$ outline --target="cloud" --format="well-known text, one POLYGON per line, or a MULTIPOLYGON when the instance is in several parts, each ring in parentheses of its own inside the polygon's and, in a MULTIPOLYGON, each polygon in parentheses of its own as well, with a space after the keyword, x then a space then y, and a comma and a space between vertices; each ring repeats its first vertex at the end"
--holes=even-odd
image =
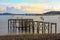
POLYGON ((60 5, 57 5, 51 8, 55 11, 60 11, 60 5))
POLYGON ((0 8, 0 13, 4 13, 6 9, 4 8, 0 8))
POLYGON ((14 12, 19 13, 40 13, 40 14, 48 11, 55 10, 60 10, 60 6, 54 6, 53 5, 53 9, 52 6, 51 6, 47 4, 41 3, 42 4, 38 3, 33 4, 27 3, 21 3, 17 4, 7 3, 0 3, 0 8, 1 8, 0 11, 1 12, 6 12, 7 10, 7 6, 10 10, 7 12, 16 13, 14 12), (1 7, 1 6, 2 6, 3 7, 1 7), (13 9, 10 9, 11 8, 13 9), (12 11, 11 12, 11 10, 12 10, 12 11))
POLYGON ((28 4, 27 6, 26 4, 23 10, 26 12, 35 13, 43 13, 46 9, 50 8, 45 4, 28 4))
POLYGON ((15 9, 19 9, 25 12, 26 13, 43 13, 50 10, 47 9, 51 8, 46 4, 37 4, 39 3, 33 4, 26 3, 22 3, 20 4, 14 5, 14 6, 15 9))

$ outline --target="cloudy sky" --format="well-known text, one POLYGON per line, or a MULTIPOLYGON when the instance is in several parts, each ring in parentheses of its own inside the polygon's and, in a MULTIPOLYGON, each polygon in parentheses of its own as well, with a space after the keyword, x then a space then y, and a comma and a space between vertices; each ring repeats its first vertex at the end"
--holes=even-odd
POLYGON ((0 13, 8 12, 11 13, 19 13, 17 14, 24 13, 40 13, 40 14, 45 12, 52 11, 60 11, 60 0, 0 0, 0 13))

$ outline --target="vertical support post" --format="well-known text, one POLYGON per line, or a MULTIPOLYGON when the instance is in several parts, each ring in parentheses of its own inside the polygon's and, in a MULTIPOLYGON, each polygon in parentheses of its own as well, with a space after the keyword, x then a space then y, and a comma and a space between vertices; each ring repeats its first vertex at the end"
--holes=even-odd
POLYGON ((51 35, 52 33, 52 23, 51 25, 51 35))
POLYGON ((45 35, 46 27, 46 23, 44 21, 43 26, 43 32, 45 35))
POLYGON ((29 22, 29 34, 30 32, 30 20, 29 22))
POLYGON ((39 22, 37 22, 37 32, 39 35, 39 22))
POLYGON ((9 29, 10 25, 9 24, 9 19, 8 22, 8 35, 9 33, 9 29))
POLYGON ((55 38, 56 36, 55 40, 57 40, 57 35, 56 37, 57 31, 57 24, 55 22, 55 38))
POLYGON ((55 34, 57 34, 57 24, 55 22, 55 34))
POLYGON ((20 19, 19 22, 19 29, 18 27, 19 30, 19 34, 20 32, 20 19))
POLYGON ((34 34, 34 22, 32 22, 32 30, 34 34))
POLYGON ((13 30, 15 34, 15 21, 14 23, 15 19, 14 18, 13 23, 13 30))
POLYGON ((20 19, 20 32, 22 32, 22 28, 21 30, 22 25, 22 21, 20 19))
POLYGON ((15 25, 16 31, 17 33, 17 29, 18 29, 16 25, 16 18, 15 20, 15 25))
POLYGON ((22 27, 21 28, 22 30, 21 30, 23 34, 23 18, 21 21, 22 21, 22 27))
POLYGON ((24 24, 23 22, 24 27, 23 28, 25 29, 23 29, 26 34, 27 32, 27 21, 28 20, 24 19, 24 24))
POLYGON ((14 19, 13 22, 13 34, 14 32, 14 28, 15 30, 14 25, 14 19))
POLYGON ((16 22, 14 18, 13 22, 14 20, 14 33, 16 33, 16 22))
POLYGON ((10 19, 10 34, 12 32, 11 27, 12 29, 12 21, 10 19))
POLYGON ((49 33, 49 21, 48 23, 48 35, 49 33))
POLYGON ((42 35, 43 33, 43 25, 44 23, 42 21, 42 35))

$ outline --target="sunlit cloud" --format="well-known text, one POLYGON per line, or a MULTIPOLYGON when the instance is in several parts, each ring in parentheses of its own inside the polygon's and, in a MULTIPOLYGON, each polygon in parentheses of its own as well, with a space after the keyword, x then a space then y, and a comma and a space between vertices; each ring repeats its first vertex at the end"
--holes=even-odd
POLYGON ((4 8, 0 8, 0 13, 4 13, 6 9, 4 8))
POLYGON ((25 12, 36 13, 42 13, 46 11, 48 8, 49 10, 49 6, 45 4, 28 4, 30 5, 25 5, 26 7, 24 9, 25 12))
POLYGON ((42 3, 34 3, 36 4, 24 3, 15 4, 9 3, 0 3, 0 12, 6 12, 7 10, 7 6, 9 10, 10 9, 9 11, 7 12, 12 13, 40 13, 40 14, 50 11, 60 11, 60 6, 59 5, 57 6, 53 6, 53 7, 50 5, 42 3), (9 8, 13 8, 11 9, 9 8))
POLYGON ((52 8, 54 11, 60 11, 60 5, 57 5, 52 8))

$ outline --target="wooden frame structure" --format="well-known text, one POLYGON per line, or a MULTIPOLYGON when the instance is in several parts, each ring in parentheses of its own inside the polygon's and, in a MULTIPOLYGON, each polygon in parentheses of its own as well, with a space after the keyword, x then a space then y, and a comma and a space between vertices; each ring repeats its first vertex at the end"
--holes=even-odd
POLYGON ((53 34, 53 31, 54 31, 54 34, 58 33, 57 32, 57 24, 55 23, 45 22, 39 21, 35 21, 32 19, 8 19, 8 32, 9 34, 13 33, 17 33, 22 34, 20 33, 24 34, 28 33, 26 34, 53 34), (54 27, 54 30, 51 29, 53 29, 53 28, 54 27), (53 26, 53 25, 54 25, 54 26, 53 26))

